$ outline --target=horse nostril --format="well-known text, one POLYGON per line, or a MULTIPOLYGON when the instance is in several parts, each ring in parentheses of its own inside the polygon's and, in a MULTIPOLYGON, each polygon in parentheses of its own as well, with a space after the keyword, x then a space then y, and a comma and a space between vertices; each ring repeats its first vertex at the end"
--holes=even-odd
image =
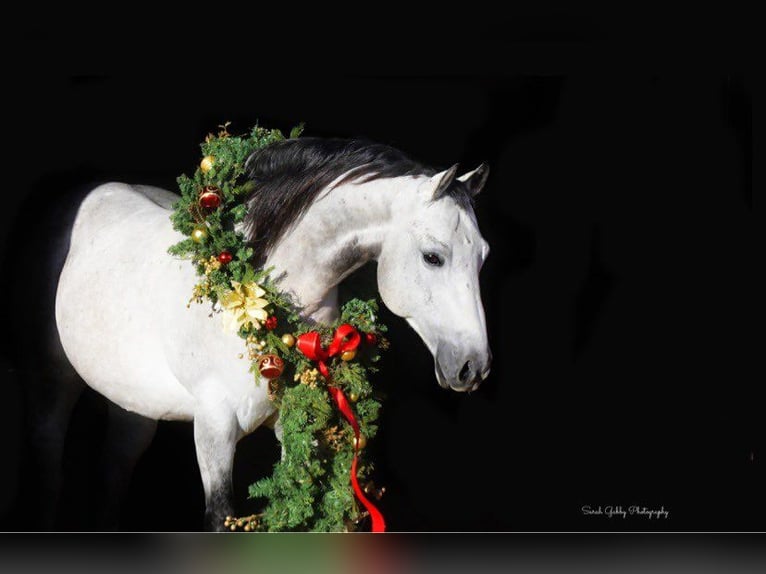
POLYGON ((464 364, 459 373, 458 377, 461 383, 465 383, 471 377, 472 371, 471 366, 471 361, 469 360, 464 364))

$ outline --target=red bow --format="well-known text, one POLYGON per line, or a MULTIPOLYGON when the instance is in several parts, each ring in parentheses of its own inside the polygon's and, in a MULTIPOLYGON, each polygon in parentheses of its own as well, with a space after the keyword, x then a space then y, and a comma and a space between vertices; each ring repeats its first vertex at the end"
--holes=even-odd
POLYGON ((332 357, 357 348, 361 340, 360 334, 351 324, 342 324, 336 331, 332 342, 327 350, 323 349, 321 343, 319 332, 313 331, 300 335, 297 340, 297 348, 307 357, 311 360, 317 361, 320 372, 326 379, 330 379, 329 370, 325 362, 332 357))
POLYGON ((355 350, 361 341, 360 333, 350 324, 342 324, 335 332, 333 340, 327 350, 322 347, 319 333, 314 331, 303 334, 298 337, 296 345, 299 351, 311 360, 316 361, 320 372, 328 382, 328 389, 339 410, 352 426, 356 438, 355 442, 354 455, 351 468, 351 481, 355 494, 370 514, 372 521, 372 532, 385 532, 385 522, 381 513, 365 496, 358 483, 357 474, 358 453, 360 432, 359 427, 348 400, 340 388, 333 386, 329 370, 326 363, 327 360, 344 352, 355 350))

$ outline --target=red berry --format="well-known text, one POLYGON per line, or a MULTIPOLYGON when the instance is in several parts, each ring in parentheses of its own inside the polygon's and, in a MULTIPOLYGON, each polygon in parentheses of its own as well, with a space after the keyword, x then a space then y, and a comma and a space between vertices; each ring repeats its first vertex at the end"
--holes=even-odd
POLYGON ((223 251, 218 255, 218 260, 222 265, 226 265, 232 261, 233 257, 228 251, 223 251))
POLYGON ((377 336, 373 333, 369 333, 369 332, 364 334, 365 342, 370 345, 375 345, 377 342, 377 336))
POLYGON ((276 328, 277 326, 277 317, 273 315, 268 317, 264 323, 264 327, 265 326, 267 330, 272 330, 276 328))

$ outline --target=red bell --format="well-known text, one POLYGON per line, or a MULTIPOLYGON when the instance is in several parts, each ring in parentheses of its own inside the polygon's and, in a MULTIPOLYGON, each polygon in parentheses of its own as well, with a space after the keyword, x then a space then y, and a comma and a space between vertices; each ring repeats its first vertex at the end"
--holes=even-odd
POLYGON ((279 356, 272 354, 268 354, 261 356, 258 360, 258 368, 261 376, 267 379, 274 379, 279 377, 282 373, 284 369, 284 361, 279 356))
POLYGON ((209 185, 204 187, 199 196, 199 204, 202 208, 209 209, 216 209, 221 203, 221 189, 213 185, 209 185))

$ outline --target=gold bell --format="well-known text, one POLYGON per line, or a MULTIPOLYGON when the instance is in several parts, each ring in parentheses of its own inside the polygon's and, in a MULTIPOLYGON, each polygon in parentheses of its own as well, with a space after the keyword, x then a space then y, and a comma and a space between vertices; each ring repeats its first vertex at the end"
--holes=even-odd
POLYGON ((364 449, 367 443, 366 437, 362 434, 360 434, 358 440, 355 436, 353 441, 355 449, 364 449))
POLYGON ((213 168, 214 159, 212 155, 207 155, 201 160, 200 164, 200 168, 203 173, 209 172, 213 168))

